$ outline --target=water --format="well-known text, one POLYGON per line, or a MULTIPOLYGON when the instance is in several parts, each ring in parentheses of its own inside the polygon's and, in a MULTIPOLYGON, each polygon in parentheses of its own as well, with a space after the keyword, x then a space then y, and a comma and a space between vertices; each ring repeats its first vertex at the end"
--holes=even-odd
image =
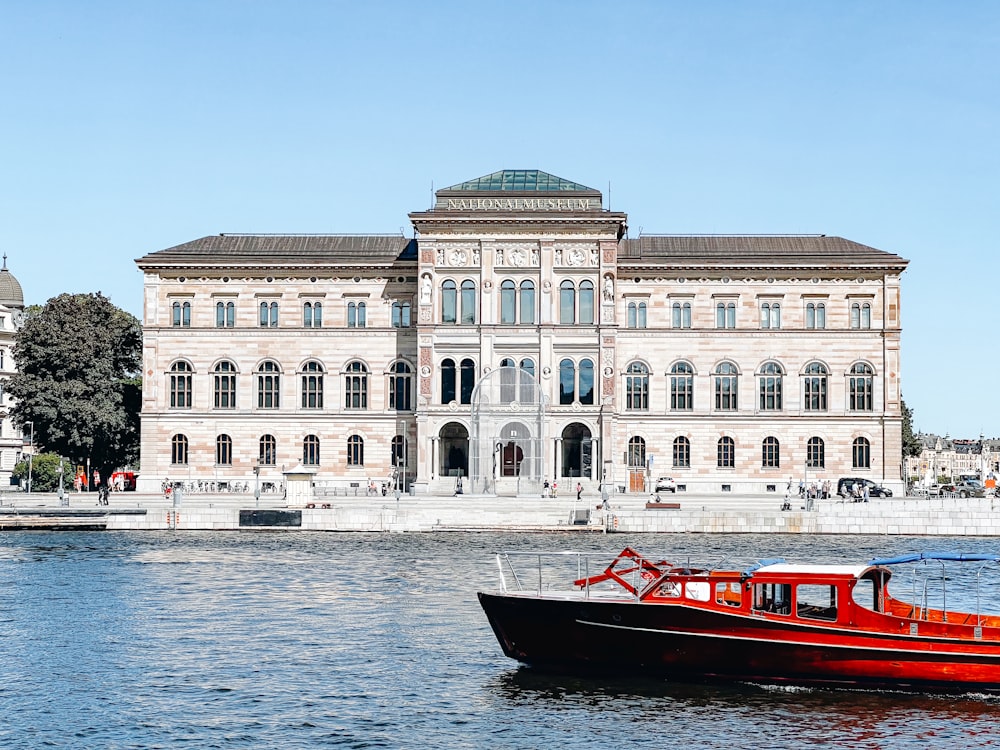
POLYGON ((1000 747, 1000 699, 979 695, 949 696, 770 688, 755 685, 703 686, 644 680, 585 680, 537 673, 503 657, 475 598, 476 590, 496 588, 496 567, 491 555, 498 549, 588 549, 615 553, 628 543, 652 555, 712 562, 726 557, 787 555, 788 559, 858 561, 874 555, 943 548, 995 552, 996 539, 668 535, 645 536, 568 534, 530 535, 474 534, 393 535, 281 533, 17 533, 0 535, 0 748, 673 748, 796 748, 811 746, 865 748, 1000 747))

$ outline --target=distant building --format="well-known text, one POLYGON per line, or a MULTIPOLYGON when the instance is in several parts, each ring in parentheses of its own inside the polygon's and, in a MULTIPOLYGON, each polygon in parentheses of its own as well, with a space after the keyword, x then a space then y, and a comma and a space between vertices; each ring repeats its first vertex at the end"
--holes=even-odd
POLYGON ((911 481, 924 485, 934 484, 941 477, 955 481, 961 476, 973 475, 983 480, 1000 477, 1000 439, 986 439, 981 436, 977 439, 953 439, 948 436, 943 437, 933 434, 919 433, 917 437, 923 446, 920 456, 907 457, 907 476, 911 481))
POLYGON ((292 467, 314 472, 316 487, 343 490, 398 483, 407 490, 452 494, 461 478, 464 492, 540 494, 544 481, 559 481, 562 493, 580 480, 589 494, 611 486, 646 494, 657 476, 673 476, 680 492, 783 492, 790 477, 810 481, 860 475, 902 489, 900 385, 901 275, 906 259, 839 237, 820 235, 731 236, 628 235, 626 214, 607 210, 597 190, 535 170, 506 170, 437 191, 433 207, 409 214, 415 236, 216 235, 148 254, 136 261, 144 276, 144 358, 140 490, 158 489, 164 479, 251 486, 255 477, 274 484, 292 467))
POLYGON ((0 269, 0 488, 10 487, 14 467, 21 457, 32 450, 28 438, 28 432, 24 433, 14 427, 10 414, 13 399, 7 394, 6 383, 16 369, 12 351, 16 332, 24 321, 24 301, 21 285, 13 274, 7 269, 7 256, 3 254, 3 265, 0 269))

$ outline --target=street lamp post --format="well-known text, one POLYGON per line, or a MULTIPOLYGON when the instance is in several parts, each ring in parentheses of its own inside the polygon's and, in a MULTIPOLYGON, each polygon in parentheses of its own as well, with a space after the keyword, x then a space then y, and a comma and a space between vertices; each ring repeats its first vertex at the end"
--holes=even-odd
POLYGON ((28 468, 27 491, 30 495, 31 491, 32 479, 33 453, 33 420, 27 423, 30 427, 29 450, 28 468))
POLYGON ((61 506, 68 505, 68 501, 66 500, 63 481, 64 477, 64 472, 63 459, 60 457, 59 465, 57 470, 59 483, 58 488, 58 497, 61 506))

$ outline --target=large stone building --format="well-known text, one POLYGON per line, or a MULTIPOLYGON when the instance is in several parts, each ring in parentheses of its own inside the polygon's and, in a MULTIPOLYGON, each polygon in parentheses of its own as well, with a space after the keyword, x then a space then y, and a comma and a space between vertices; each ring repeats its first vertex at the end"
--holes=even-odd
POLYGON ((862 475, 902 489, 900 386, 900 276, 908 262, 896 255, 833 236, 628 236, 626 214, 607 210, 598 191, 539 171, 510 169, 439 190, 432 208, 409 214, 415 236, 222 235, 206 237, 147 255, 137 261, 145 279, 144 381, 140 489, 157 489, 166 478, 196 486, 252 486, 254 479, 279 485, 286 470, 311 470, 318 490, 397 482, 416 494, 453 492, 460 476, 466 493, 539 493, 544 482, 647 492, 656 476, 671 476, 684 492, 783 492, 790 477, 812 481, 862 475))
POLYGON ((31 442, 33 430, 28 429, 23 432, 14 425, 11 416, 12 399, 7 393, 6 382, 16 371, 13 355, 13 349, 16 332, 23 323, 25 307, 21 285, 7 267, 7 256, 3 255, 3 266, 0 270, 0 488, 9 488, 12 482, 13 470, 17 462, 34 451, 31 442))

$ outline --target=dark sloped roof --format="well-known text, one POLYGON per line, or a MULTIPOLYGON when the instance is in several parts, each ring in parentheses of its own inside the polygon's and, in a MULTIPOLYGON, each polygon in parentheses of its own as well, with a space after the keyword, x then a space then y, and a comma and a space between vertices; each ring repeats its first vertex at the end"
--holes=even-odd
POLYGON ((643 235, 638 238, 624 240, 621 244, 618 261, 669 265, 679 263, 724 266, 764 266, 776 264, 813 265, 884 266, 888 264, 904 268, 909 262, 897 255, 839 237, 820 235, 686 235, 643 235))
POLYGON ((593 189, 539 170, 503 170, 442 189, 440 192, 549 192, 598 192, 593 189))
POLYGON ((141 266, 170 265, 188 263, 204 264, 219 259, 227 263, 240 262, 266 262, 273 265, 285 263, 391 263, 397 260, 416 260, 416 240, 397 235, 271 235, 221 234, 209 236, 151 253, 135 261, 141 266))

